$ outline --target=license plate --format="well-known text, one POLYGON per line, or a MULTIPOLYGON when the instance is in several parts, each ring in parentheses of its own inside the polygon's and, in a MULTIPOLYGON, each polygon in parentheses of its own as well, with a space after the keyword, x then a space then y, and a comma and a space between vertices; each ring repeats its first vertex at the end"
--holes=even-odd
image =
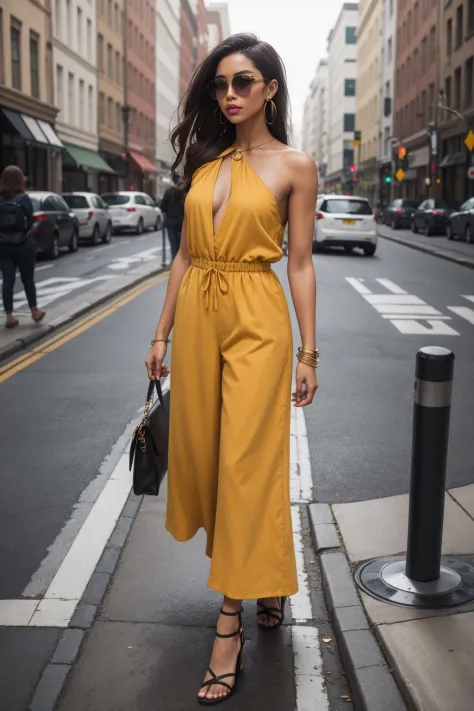
POLYGON ((347 219, 345 220, 343 220, 343 224, 346 225, 355 225, 355 220, 347 219))

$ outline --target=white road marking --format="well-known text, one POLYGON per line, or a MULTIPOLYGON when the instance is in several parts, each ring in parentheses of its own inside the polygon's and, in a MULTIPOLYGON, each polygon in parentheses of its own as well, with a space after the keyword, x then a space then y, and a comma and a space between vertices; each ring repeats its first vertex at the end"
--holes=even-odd
POLYGON ((454 313, 468 321, 470 323, 474 325, 474 310, 468 307, 462 306, 458 307, 452 306, 448 306, 447 308, 454 313))
POLYGON ((329 711, 329 703, 325 685, 318 629, 313 627, 292 626, 292 641, 293 645, 296 688, 296 711, 329 711))
POLYGON ((359 278, 346 277, 346 281, 381 315, 383 319, 388 320, 401 333, 405 335, 427 335, 460 336, 459 332, 447 324, 439 321, 453 320, 450 316, 445 316, 436 308, 429 305, 417 296, 408 292, 390 280, 383 278, 376 278, 375 281, 391 293, 373 293, 366 285, 362 285, 359 278))
POLYGON ((112 260, 107 266, 109 269, 116 270, 123 270, 127 269, 132 265, 149 262, 157 258, 157 253, 162 249, 159 247, 155 247, 132 255, 126 256, 120 256, 112 260))
POLYGON ((46 265, 36 266, 35 268, 35 272, 37 272, 52 268, 56 265, 54 264, 44 264, 46 265))
MULTIPOLYGON (((38 302, 41 306, 45 306, 79 289, 101 281, 110 279, 115 277, 111 275, 105 275, 89 278, 69 277, 71 278, 61 277, 53 277, 37 282, 37 294, 38 302)), ((20 309, 27 304, 26 296, 24 291, 19 291, 14 296, 15 310, 20 309)))
POLYGON ((27 626, 29 623, 39 603, 39 600, 0 600, 0 627, 5 626, 27 626))
POLYGON ((399 295, 404 295, 409 293, 400 287, 396 284, 390 280, 385 278, 377 278, 376 281, 382 286, 386 289, 394 294, 399 295))
POLYGON ((474 295, 462 295, 462 298, 464 298, 474 303, 474 295))
POLYGON ((303 409, 292 406, 291 417, 290 478, 291 511, 299 591, 289 599, 293 619, 292 638, 296 692, 296 711, 329 711, 329 703, 325 683, 318 628, 314 625, 309 584, 305 562, 302 529, 302 506, 312 499, 312 479, 305 418, 303 409))

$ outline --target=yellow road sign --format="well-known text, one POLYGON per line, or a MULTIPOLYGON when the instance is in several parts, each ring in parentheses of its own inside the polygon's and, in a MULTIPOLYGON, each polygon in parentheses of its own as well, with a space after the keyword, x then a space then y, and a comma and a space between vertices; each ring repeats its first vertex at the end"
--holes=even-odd
POLYGON ((360 146, 361 141, 357 139, 354 139, 353 143, 354 147, 356 147, 360 146))
POLYGON ((396 172, 395 176, 400 183, 404 178, 405 176, 405 173, 401 168, 396 172))
POLYGON ((464 142, 468 149, 471 151, 474 149, 474 134, 472 130, 470 130, 467 135, 464 142))

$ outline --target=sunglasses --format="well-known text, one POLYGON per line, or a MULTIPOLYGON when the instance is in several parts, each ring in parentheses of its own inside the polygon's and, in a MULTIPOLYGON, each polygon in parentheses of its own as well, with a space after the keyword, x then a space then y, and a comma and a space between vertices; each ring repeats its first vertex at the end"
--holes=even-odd
POLYGON ((253 85, 257 83, 265 83, 269 81, 265 78, 259 79, 249 75, 237 75, 229 82, 225 77, 219 77, 212 80, 207 84, 207 90, 212 99, 216 100, 220 100, 224 99, 228 92, 229 86, 232 86, 233 90, 237 96, 242 97, 248 96, 253 85))

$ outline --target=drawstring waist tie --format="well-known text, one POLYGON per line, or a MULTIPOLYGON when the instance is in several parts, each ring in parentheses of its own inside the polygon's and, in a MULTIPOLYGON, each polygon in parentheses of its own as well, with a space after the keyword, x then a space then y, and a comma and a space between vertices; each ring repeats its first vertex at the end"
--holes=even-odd
POLYGON ((271 271, 271 262, 237 262, 213 261, 196 257, 192 257, 191 262, 192 266, 203 270, 200 285, 201 290, 206 293, 206 309, 209 309, 209 298, 211 290, 213 295, 213 309, 217 311, 217 306, 218 290, 224 295, 228 293, 229 285, 225 272, 267 272, 271 271))

